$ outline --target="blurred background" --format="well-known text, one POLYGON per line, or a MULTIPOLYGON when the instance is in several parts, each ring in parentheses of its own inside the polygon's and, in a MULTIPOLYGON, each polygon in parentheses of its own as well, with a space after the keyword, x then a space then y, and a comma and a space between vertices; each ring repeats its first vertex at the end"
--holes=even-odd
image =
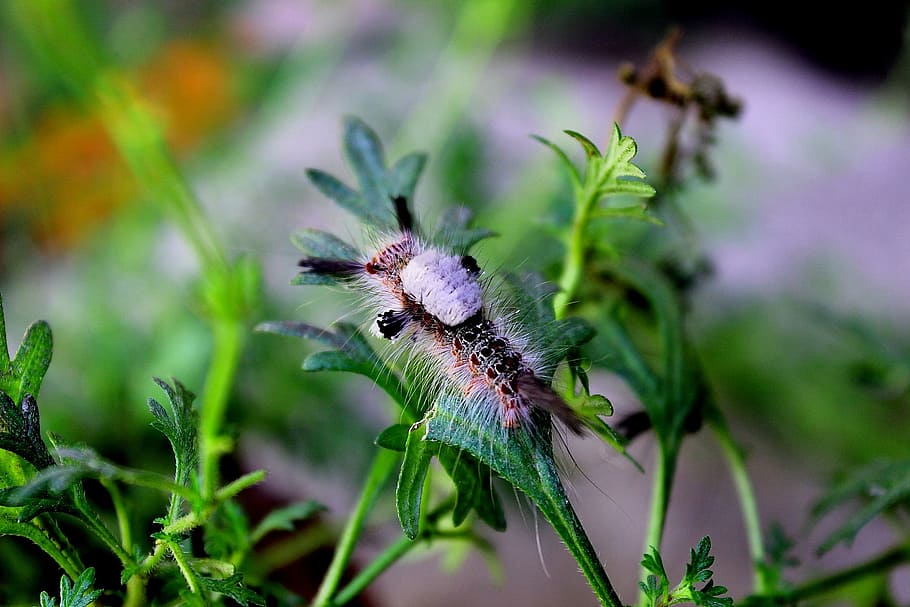
MULTIPOLYGON (((689 175, 678 199, 711 266, 693 299, 691 327, 708 375, 748 454, 764 523, 776 521, 801 542, 795 578, 859 560, 891 543, 891 528, 874 523, 853 544, 817 559, 812 549, 826 528, 805 525, 809 507, 828 480, 849 465, 906 454, 910 430, 910 294, 910 59, 907 3, 871 0, 862 6, 795 11, 783 2, 556 1, 271 0, 178 2, 111 0, 75 4, 100 47, 131 81, 162 123, 178 161, 232 256, 249 254, 261 260, 265 277, 258 319, 296 319, 324 326, 357 310, 344 297, 316 287, 290 287, 298 256, 288 238, 293 229, 316 226, 356 242, 359 226, 307 184, 304 168, 315 167, 349 178, 341 153, 342 116, 359 115, 380 133, 393 159, 415 149, 432 155, 416 201, 418 215, 431 220, 454 203, 475 209, 478 224, 502 232, 477 250, 483 267, 538 269, 548 263, 529 243, 546 232, 551 210, 570 190, 551 153, 527 136, 533 132, 570 147, 562 129, 574 129, 604 144, 628 90, 617 75, 625 61, 642 67, 673 25, 683 30, 675 54, 694 70, 714 74, 743 106, 737 119, 717 122, 710 175, 689 175)), ((41 397, 42 426, 126 465, 168 469, 172 455, 163 439, 150 429, 146 397, 160 396, 150 377, 176 377, 198 393, 210 353, 210 336, 194 305, 196 258, 158 205, 145 198, 106 132, 98 111, 75 99, 4 19, 0 33, 0 285, 12 347, 30 321, 45 318, 54 329, 54 359, 41 397)), ((309 345, 258 333, 249 337, 228 415, 237 437, 236 470, 268 467, 271 476, 249 505, 254 510, 305 497, 326 503, 328 525, 342 523, 357 494, 376 434, 389 420, 382 394, 360 377, 303 374, 298 367, 309 345)), ((578 567, 525 501, 506 493, 510 530, 490 536, 501 558, 502 577, 491 575, 480 556, 424 553, 393 568, 374 585, 363 602, 376 605, 594 605, 578 567)), ((568 446, 579 466, 568 465, 573 500, 624 599, 635 596, 650 479, 599 442, 572 440, 568 446)), ((710 533, 717 554, 716 579, 737 595, 749 589, 750 565, 733 487, 710 436, 699 436, 685 446, 663 553, 673 578, 681 572, 689 547, 710 533)), ((22 542, 0 539, 0 596, 11 602, 57 586, 57 575, 22 542)), ((639 164, 656 175, 676 110, 642 97, 623 116, 623 131, 639 141, 639 164)), ((623 415, 637 406, 622 382, 599 374, 593 379, 623 415)), ((361 549, 363 562, 398 531, 388 503, 389 525, 371 530, 361 549)), ((646 469, 655 445, 644 435, 631 448, 646 469)), ((910 572, 903 570, 888 581, 910 602, 910 572)), ((288 574, 319 581, 319 558, 288 574)))

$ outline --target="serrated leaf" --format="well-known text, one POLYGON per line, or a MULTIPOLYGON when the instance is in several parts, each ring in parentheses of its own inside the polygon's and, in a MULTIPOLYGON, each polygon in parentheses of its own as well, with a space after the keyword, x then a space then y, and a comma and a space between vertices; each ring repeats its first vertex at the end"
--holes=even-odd
POLYGON ((413 540, 417 538, 421 530, 421 506, 425 481, 433 452, 430 445, 424 440, 427 426, 423 421, 412 427, 408 435, 403 459, 396 489, 396 507, 400 523, 406 536, 413 540))
POLYGON ((251 543, 255 544, 270 532, 279 530, 290 531, 294 530, 294 523, 305 520, 324 510, 325 506, 313 500, 308 500, 289 505, 272 511, 256 525, 250 536, 251 543))
POLYGON ((352 246, 332 234, 319 230, 306 228, 296 231, 291 237, 292 243, 304 253, 313 257, 343 260, 357 260, 361 254, 352 246))
POLYGON ((177 380, 172 377, 173 386, 157 377, 152 379, 166 393, 168 406, 163 406, 152 398, 148 398, 148 406, 154 418, 150 425, 165 435, 171 444, 175 459, 175 482, 182 486, 189 486, 190 477, 198 463, 197 440, 197 414, 193 407, 195 395, 187 389, 177 380))
POLYGON ((407 424, 395 424, 388 427, 380 433, 374 442, 379 446, 393 451, 404 452, 410 428, 407 424))
POLYGON ((713 575, 710 569, 714 562, 714 557, 710 555, 711 543, 710 537, 704 536, 699 542, 696 548, 690 549, 690 559, 686 566, 684 581, 692 584, 709 580, 713 575))
POLYGON ((290 284, 294 286, 329 286, 342 285, 347 279, 343 277, 326 274, 318 274, 310 272, 300 272, 291 279, 290 284))
POLYGON ((403 197, 409 201, 413 201, 417 183, 418 182, 427 161, 427 154, 414 152, 407 155, 398 160, 394 165, 391 170, 393 185, 393 193, 403 197))
MULTIPOLYGON (((60 578, 59 607, 87 607, 102 595, 102 591, 91 589, 94 583, 95 571, 91 567, 84 570, 73 582, 65 575, 60 578)), ((58 607, 57 600, 49 596, 47 592, 42 592, 39 598, 41 607, 58 607)))
POLYGON ((659 577, 666 579, 667 575, 660 553, 654 546, 650 546, 650 552, 645 554, 642 559, 641 563, 641 567, 659 577))
POLYGON ((236 573, 228 577, 219 579, 206 577, 200 577, 198 578, 206 591, 219 593, 229 597, 241 605, 245 607, 251 604, 265 606, 266 602, 264 597, 244 584, 243 577, 241 573, 236 573))

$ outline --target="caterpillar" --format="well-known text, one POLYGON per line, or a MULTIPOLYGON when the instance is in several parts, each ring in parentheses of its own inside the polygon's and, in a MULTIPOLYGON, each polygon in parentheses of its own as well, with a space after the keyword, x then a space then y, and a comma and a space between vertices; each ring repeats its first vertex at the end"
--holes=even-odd
POLYGON ((531 412, 536 409, 551 414, 571 431, 579 435, 585 427, 569 406, 542 378, 545 372, 541 359, 529 347, 527 341, 507 328, 504 323, 491 318, 489 297, 481 279, 482 271, 474 257, 458 254, 419 237, 405 196, 393 196, 397 230, 383 239, 374 254, 358 259, 306 257, 298 262, 302 272, 341 279, 367 294, 367 301, 374 306, 374 317, 370 330, 375 336, 392 341, 408 339, 419 347, 444 378, 443 383, 461 392, 472 407, 483 407, 487 414, 495 415, 505 429, 517 429, 531 423, 531 412))

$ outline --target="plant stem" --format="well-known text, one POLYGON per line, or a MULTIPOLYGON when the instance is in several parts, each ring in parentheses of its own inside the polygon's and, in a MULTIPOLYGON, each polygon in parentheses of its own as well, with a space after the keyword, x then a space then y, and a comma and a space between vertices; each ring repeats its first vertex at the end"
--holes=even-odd
POLYGON ((787 592, 769 595, 778 604, 793 604, 816 596, 828 594, 846 585, 871 575, 879 575, 895 566, 910 562, 910 545, 904 545, 886 551, 878 556, 858 565, 812 580, 787 592))
POLYGON ((136 565, 131 555, 126 551, 122 545, 108 528, 101 520, 96 511, 87 501, 84 496, 77 494, 75 500, 75 505, 81 515, 81 519, 85 522, 87 526, 95 535, 100 540, 114 553, 125 568, 136 565))
POLYGON ((331 602, 332 607, 340 607, 355 598, 370 584, 393 564, 421 542, 422 537, 412 540, 403 535, 398 540, 389 546, 358 574, 355 578, 339 591, 331 602))
MULTIPOLYGON (((661 546, 676 460, 675 453, 672 453, 658 440, 652 486, 651 505, 644 547, 642 553, 647 554, 652 546, 659 550, 661 546)), ((647 604, 647 600, 643 591, 639 596, 639 605, 643 606, 647 604)), ((645 579, 647 572, 643 567, 639 579, 645 579)))
POLYGON ((172 540, 166 541, 167 547, 174 557, 175 561, 182 573, 189 589, 194 594, 200 595, 202 590, 199 585, 197 577, 185 555, 178 544, 172 540))
POLYGON ((349 561, 369 513, 377 498, 380 491, 390 476, 399 457, 397 453, 380 448, 376 454, 364 485, 360 498, 346 524, 327 572, 310 607, 327 607, 331 604, 344 571, 349 561))
POLYGON ((751 560, 753 565, 753 593, 762 594, 768 591, 768 582, 761 566, 765 559, 760 520, 755 496, 750 479, 745 466, 745 459, 742 452, 734 442, 727 427, 721 420, 709 422, 722 449, 729 466, 739 500, 743 518, 751 560))
POLYGON ((118 524, 118 528, 120 536, 120 542, 126 552, 131 552, 132 548, 131 530, 126 506, 121 492, 114 481, 105 479, 101 479, 101 483, 108 492, 111 498, 118 524))
POLYGON ((554 313, 557 320, 565 317, 583 277, 586 259, 586 242, 585 235, 591 210, 596 202, 596 193, 587 189, 576 190, 576 211, 568 241, 568 245, 561 275, 558 281, 559 291, 554 298, 554 313))
POLYGON ((66 540, 61 536, 59 540, 52 536, 58 534, 46 529, 39 516, 26 524, 19 523, 0 518, 0 535, 13 535, 23 537, 30 540, 57 563, 71 579, 75 580, 84 568, 77 555, 67 550, 61 544, 66 540))
POLYGON ((219 482, 218 463, 221 455, 230 450, 230 444, 227 438, 221 435, 221 429, 230 391, 238 365, 246 331, 245 324, 231 320, 215 319, 213 330, 213 344, 212 359, 205 382, 205 389, 200 405, 199 444, 200 467, 203 495, 207 498, 211 498, 219 482))

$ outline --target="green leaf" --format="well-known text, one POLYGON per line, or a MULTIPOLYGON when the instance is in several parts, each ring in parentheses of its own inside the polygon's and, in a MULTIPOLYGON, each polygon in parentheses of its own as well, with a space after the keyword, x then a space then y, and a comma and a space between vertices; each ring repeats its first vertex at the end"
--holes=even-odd
POLYGON ((155 383, 167 394, 167 409, 153 398, 148 398, 148 406, 154 418, 150 425, 165 435, 171 444, 175 459, 175 482, 182 486, 189 486, 190 476, 198 464, 197 439, 197 414, 193 407, 194 394, 188 390, 177 380, 172 378, 173 386, 158 378, 154 378, 155 383))
POLYGON ((376 211, 373 206, 358 193, 333 176, 317 169, 307 169, 306 173, 309 179, 320 192, 334 201, 340 206, 353 214, 364 223, 390 228, 390 218, 383 213, 376 211))
POLYGON ((344 147, 349 162, 359 182, 360 193, 373 217, 369 222, 379 227, 393 229, 397 224, 391 205, 390 199, 397 194, 395 179, 387 172, 385 156, 381 142, 375 132, 360 119, 349 116, 345 121, 344 147))
POLYGON ((506 527, 505 515, 498 497, 492 485, 491 473, 488 467, 466 452, 446 445, 440 445, 437 456, 441 465, 453 481, 456 489, 456 500, 452 516, 453 524, 458 527, 465 519, 473 508, 482 520, 496 531, 504 531, 506 527))
POLYGON ((39 408, 32 394, 25 394, 21 400, 21 407, 16 405, 12 398, 4 392, 0 392, 0 448, 12 452, 26 460, 39 470, 51 466, 54 462, 41 436, 39 408))
POLYGON ((713 573, 710 569, 713 565, 715 558, 710 555, 711 543, 710 537, 704 536, 700 541, 696 548, 690 549, 690 558, 687 564, 684 578, 684 582, 691 584, 706 582, 712 578, 713 573))
POLYGON ((405 198, 410 202, 413 201, 417 183, 422 173, 427 161, 427 155, 423 153, 411 153, 399 159, 391 169, 393 188, 394 193, 405 198))
POLYGON ((378 446, 394 451, 401 452, 405 451, 408 435, 409 437, 410 426, 403 424, 395 424, 382 431, 375 441, 378 446))
MULTIPOLYGON (((93 590, 95 571, 91 567, 84 570, 73 583, 65 574, 60 580, 59 607, 87 607, 101 596, 102 590, 93 590)), ((49 596, 45 591, 40 594, 40 607, 58 607, 57 600, 49 596)))
POLYGON ((571 130, 565 130, 564 132, 575 140, 581 145, 585 152, 585 153, 589 160, 593 158, 599 158, 603 156, 597 146, 586 137, 578 132, 571 130))
POLYGON ((827 552, 840 542, 851 543, 862 528, 874 518, 910 505, 910 459, 876 461, 852 471, 813 506, 812 515, 816 520, 835 509, 849 503, 860 502, 860 506, 834 531, 827 536, 818 549, 819 554, 827 552))
POLYGON ((304 360, 303 369, 307 371, 341 371, 354 373, 366 376, 386 391, 403 409, 408 419, 419 420, 420 414, 415 403, 409 398, 406 390, 399 377, 380 360, 356 326, 348 323, 336 323, 334 332, 318 328, 308 324, 288 321, 272 321, 258 324, 256 331, 267 332, 314 340, 326 345, 338 348, 338 350, 314 353, 304 360))
POLYGON ((204 522, 204 550, 206 555, 212 559, 229 561, 237 555, 242 554, 255 542, 251 536, 247 517, 241 506, 237 502, 229 500, 221 503, 216 507, 209 518, 204 522))
POLYGON ((205 590, 209 592, 216 592, 231 598, 242 606, 246 607, 251 604, 265 606, 266 602, 264 597, 244 584, 243 577, 241 573, 236 573, 228 577, 219 579, 206 577, 200 577, 198 578, 205 590))
POLYGON ((488 466, 507 481, 527 495, 537 506, 566 545, 602 602, 620 604, 599 559, 569 501, 559 477, 552 451, 550 423, 546 416, 535 415, 532 424, 513 430, 504 429, 494 419, 487 422, 465 416, 457 396, 442 395, 436 401, 426 423, 426 438, 464 450, 488 466))
MULTIPOLYGON (((605 196, 614 195, 629 195, 646 198, 654 196, 657 192, 650 184, 640 181, 634 181, 627 179, 618 179, 609 185, 604 187, 601 191, 605 196)), ((659 225, 662 225, 660 221, 643 214, 640 214, 646 219, 659 225)), ((632 214, 625 214, 626 217, 632 217, 632 214)))
POLYGON ((641 564, 642 568, 650 573, 643 582, 639 582, 639 586, 644 594, 649 599, 649 607, 656 607, 669 604, 669 581, 660 553, 654 546, 650 546, 650 551, 644 555, 641 564))
POLYGON ((340 371, 356 373, 372 378, 374 374, 371 366, 363 361, 350 356, 348 353, 340 351, 323 351, 312 354, 304 360, 302 367, 305 371, 340 371))
POLYGON ((16 354, 11 361, 9 357, 2 305, 2 299, 0 299, 0 355, 0 390, 8 395, 17 405, 21 405, 24 394, 30 394, 37 398, 45 374, 51 362, 53 342, 50 326, 44 321, 36 321, 27 328, 16 354))
POLYGON ((642 568, 650 574, 639 586, 647 599, 649 607, 661 607, 684 603, 691 603, 700 607, 733 607, 733 598, 721 596, 727 593, 727 588, 716 585, 712 578, 714 574, 710 569, 714 562, 714 557, 710 555, 711 542, 708 536, 702 538, 696 548, 690 550, 690 557, 683 580, 670 592, 668 577, 659 551, 653 545, 641 561, 642 568), (705 583, 701 588, 695 588, 699 583, 705 583))
POLYGON ((344 260, 357 260, 361 254, 352 246, 333 235, 316 229, 301 229, 294 233, 291 238, 293 244, 306 254, 314 257, 321 258, 344 260))
POLYGON ((438 223, 432 240, 439 245, 457 252, 466 253, 476 244, 482 240, 497 235, 494 231, 483 228, 472 228, 470 225, 473 214, 471 210, 463 206, 449 207, 443 214, 438 223))
POLYGON ((90 448, 72 448, 59 446, 55 449, 62 462, 38 471, 25 485, 13 488, 3 494, 4 505, 17 506, 33 504, 42 499, 52 499, 70 490, 80 490, 79 482, 86 479, 93 479, 117 481, 138 486, 150 487, 169 493, 174 493, 184 496, 194 495, 192 490, 183 486, 175 484, 172 480, 158 473, 121 467, 101 457, 90 448))
POLYGON ((258 332, 263 332, 313 340, 327 346, 334 347, 342 350, 345 346, 345 339, 341 336, 333 332, 304 323, 292 321, 269 321, 258 324, 254 330, 258 332))
POLYGON ((423 421, 412 427, 408 435, 403 459, 396 489, 396 504, 399 520, 405 534, 412 540, 416 539, 421 530, 421 506, 425 482, 433 452, 431 447, 424 438, 428 427, 423 421))
POLYGON ((279 530, 290 531, 294 530, 294 523, 308 519, 317 513, 325 510, 325 506, 313 500, 308 500, 291 504, 271 512, 258 523, 250 535, 250 543, 255 544, 270 532, 279 530))

